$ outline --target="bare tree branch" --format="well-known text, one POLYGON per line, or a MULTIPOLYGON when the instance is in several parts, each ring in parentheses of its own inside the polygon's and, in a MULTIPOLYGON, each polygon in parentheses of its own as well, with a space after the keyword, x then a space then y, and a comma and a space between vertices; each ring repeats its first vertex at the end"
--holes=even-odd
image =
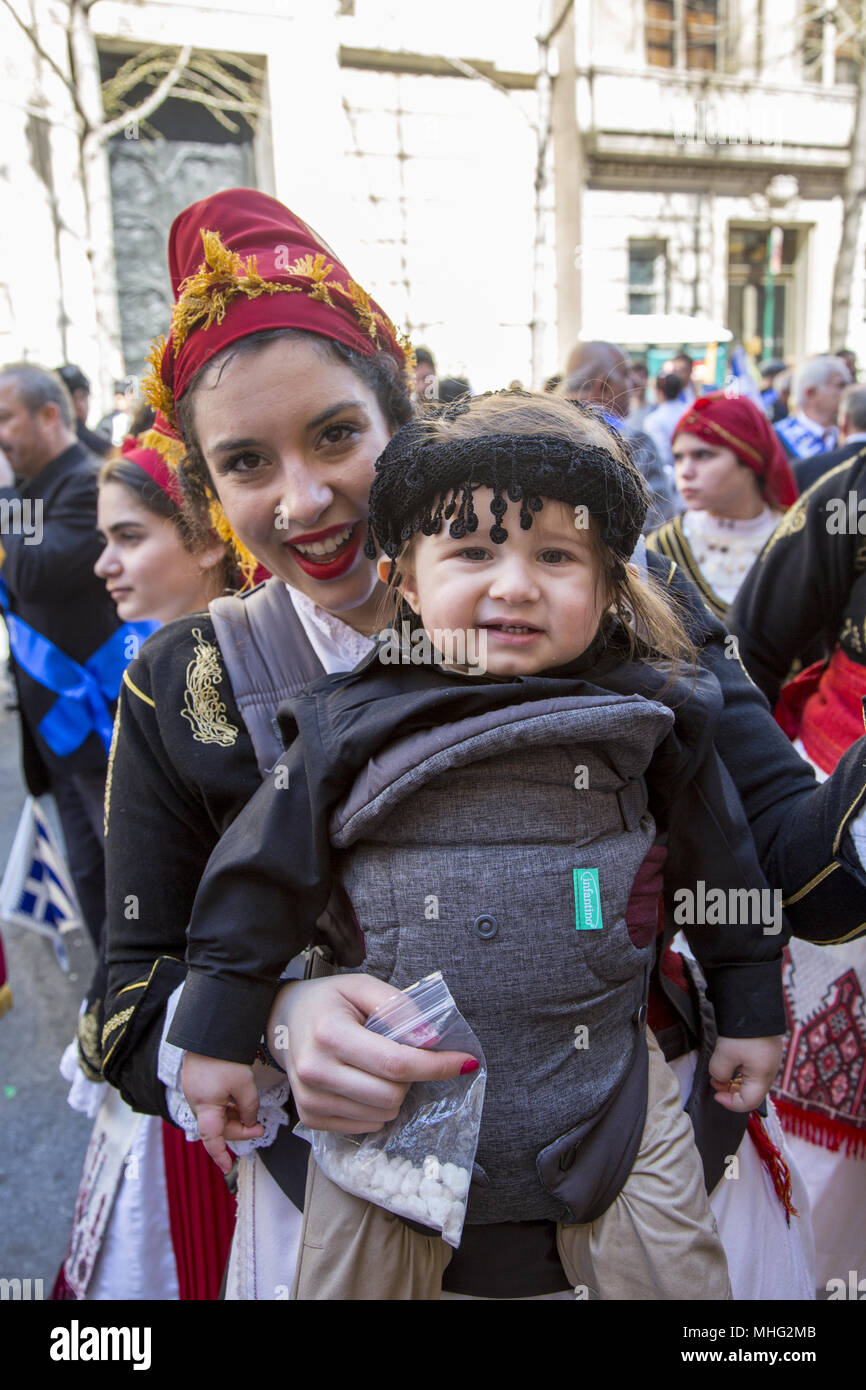
POLYGON ((29 28, 17 13, 10 0, 2 0, 3 5, 27 37, 37 54, 50 68, 60 80, 69 94, 76 111, 84 126, 88 125, 87 118, 81 106, 74 84, 42 46, 37 37, 34 29, 29 28))
POLYGON ((555 21, 548 34, 538 40, 542 47, 549 47, 574 5, 574 0, 567 0, 558 17, 555 21))
POLYGON ((125 61, 113 76, 105 80, 102 85, 103 103, 107 111, 119 102, 127 93, 142 82, 152 73, 163 73, 169 70, 173 62, 164 48, 152 47, 140 51, 125 61))
POLYGON ((191 45, 185 45, 180 51, 174 65, 149 96, 136 106, 128 108, 123 114, 102 124, 97 134, 102 142, 124 129, 131 121, 143 120, 157 109, 176 85, 182 75, 191 54, 191 45))

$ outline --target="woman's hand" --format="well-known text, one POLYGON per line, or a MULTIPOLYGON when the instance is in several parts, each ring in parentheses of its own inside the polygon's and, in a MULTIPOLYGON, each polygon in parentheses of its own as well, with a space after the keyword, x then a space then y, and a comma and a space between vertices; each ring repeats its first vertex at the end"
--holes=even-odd
POLYGON ((393 987, 365 974, 349 974, 285 985, 276 998, 268 1023, 268 1047, 286 1069, 299 1117, 309 1128, 341 1133, 372 1133, 395 1118, 412 1081, 446 1079, 477 1069, 478 1061, 463 1052, 432 1052, 399 1044, 363 1028, 367 1018, 377 1009, 403 995, 393 987))
POLYGON ((716 1100, 725 1108, 739 1112, 745 1112, 757 1108, 767 1095, 777 1075, 782 1056, 783 1039, 780 1035, 767 1038, 741 1039, 719 1038, 709 1063, 710 1077, 716 1100))

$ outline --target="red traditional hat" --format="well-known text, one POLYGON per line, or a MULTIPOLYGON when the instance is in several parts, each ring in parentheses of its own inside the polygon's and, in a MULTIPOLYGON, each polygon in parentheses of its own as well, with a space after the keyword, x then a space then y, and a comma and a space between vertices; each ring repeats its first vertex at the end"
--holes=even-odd
POLYGON ((201 367, 229 344, 259 331, 280 328, 304 329, 340 342, 366 356, 385 351, 403 368, 411 365, 411 350, 382 310, 353 279, 324 241, 300 218, 267 194, 243 188, 220 192, 185 209, 172 224, 169 241, 169 267, 176 301, 167 342, 158 340, 151 352, 151 375, 144 388, 170 430, 176 431, 175 405, 201 367))
POLYGON ((154 448, 144 447, 136 436, 128 436, 122 441, 121 454, 146 472, 159 487, 165 492, 178 508, 182 508, 182 494, 178 478, 161 452, 154 448))
POLYGON ((673 438, 682 432, 688 432, 716 447, 727 447, 764 481, 764 494, 769 504, 787 509, 797 500, 798 490, 789 464, 775 431, 762 411, 746 397, 728 397, 723 391, 697 398, 686 410, 676 425, 673 438))

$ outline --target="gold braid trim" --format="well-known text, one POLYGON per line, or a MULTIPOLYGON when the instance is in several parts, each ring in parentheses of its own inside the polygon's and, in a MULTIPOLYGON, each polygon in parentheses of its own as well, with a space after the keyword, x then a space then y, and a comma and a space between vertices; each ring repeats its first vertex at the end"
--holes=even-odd
POLYGON ((107 1040, 113 1032, 114 1032, 128 1020, 134 1012, 136 1006, 130 1006, 112 1016, 104 1025, 102 1035, 102 1042, 103 1052, 107 1040))
POLYGON ((181 283, 179 295, 172 314, 171 333, 175 358, 192 329, 200 326, 204 329, 223 321, 229 303, 241 293, 253 300, 265 294, 302 292, 302 287, 279 282, 266 281, 258 272, 256 256, 249 256, 245 262, 238 252, 232 251, 223 244, 218 232, 201 230, 205 260, 196 272, 181 283))
POLYGON ((116 749, 120 731, 121 717, 121 701, 118 699, 111 741, 108 756, 104 798, 104 837, 108 836, 110 804, 116 749))
POLYGON ((296 277, 309 279, 313 284, 313 288, 308 292, 310 297, 325 303, 330 307, 336 307, 330 295, 330 290, 342 292, 342 288, 337 281, 329 281, 325 278, 333 269, 333 263, 326 264, 325 254, 319 253, 314 257, 308 252, 304 257, 300 257, 287 268, 287 273, 296 277))
MULTIPOLYGON (((142 378, 141 389, 144 397, 173 427, 177 426, 173 393, 170 387, 162 379, 161 368, 166 349, 166 340, 164 335, 160 335, 151 345, 147 357, 148 369, 142 378)), ((151 441, 146 446, 156 448, 168 458, 168 446, 171 442, 162 435, 157 435, 156 439, 152 439, 154 432, 150 431, 145 438, 151 441)))
POLYGON ((693 411, 681 424, 681 428, 687 430, 688 425, 693 423, 697 426, 704 425, 729 443, 736 449, 740 449, 760 465, 764 464, 763 456, 760 451, 724 428, 713 420, 707 419, 705 415, 693 411))
POLYGON ((785 514, 775 530, 770 537, 759 557, 758 563, 763 563, 777 542, 785 538, 798 533, 804 528, 806 522, 808 505, 806 501, 808 493, 802 496, 785 514))
POLYGON ((96 999, 79 1019, 77 1027, 78 1065, 87 1080, 94 1083, 100 1082, 104 1079, 102 1074, 99 1032, 99 1017, 101 1010, 102 1001, 96 999))
POLYGON ((220 699, 216 687, 224 679, 216 646, 202 637, 201 629, 192 629, 192 634, 197 640, 194 659, 187 666, 184 708, 179 713, 190 723, 195 740, 206 744, 213 743, 226 747, 234 745, 238 736, 238 729, 226 720, 226 706, 220 699))

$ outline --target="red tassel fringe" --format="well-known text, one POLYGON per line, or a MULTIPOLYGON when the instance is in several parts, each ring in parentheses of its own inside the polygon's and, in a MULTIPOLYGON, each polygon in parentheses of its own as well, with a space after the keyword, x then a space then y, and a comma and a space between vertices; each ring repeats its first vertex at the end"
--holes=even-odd
POLYGON ((769 1174, 778 1197, 785 1211, 787 1224, 790 1225, 791 1216, 799 1215, 793 1204, 792 1183, 789 1169, 778 1148, 774 1145, 756 1112, 752 1111, 749 1116, 748 1130, 763 1163, 769 1174))
POLYGON ((799 1106, 783 1099, 774 1097, 774 1103, 784 1131, 834 1152, 840 1151, 844 1147, 845 1156, 860 1159, 866 1158, 866 1130, 858 1128, 847 1122, 813 1112, 804 1110, 799 1106))

